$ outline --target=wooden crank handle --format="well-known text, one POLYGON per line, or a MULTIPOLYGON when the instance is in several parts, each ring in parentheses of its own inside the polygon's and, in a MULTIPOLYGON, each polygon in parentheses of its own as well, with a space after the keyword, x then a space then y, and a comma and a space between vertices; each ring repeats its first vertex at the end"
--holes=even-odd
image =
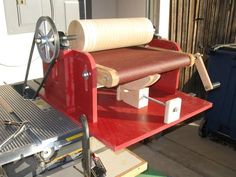
POLYGON ((206 91, 210 91, 210 90, 214 89, 214 87, 211 81, 205 66, 201 55, 200 53, 196 53, 195 56, 196 57, 195 61, 195 65, 200 76, 202 82, 206 91))

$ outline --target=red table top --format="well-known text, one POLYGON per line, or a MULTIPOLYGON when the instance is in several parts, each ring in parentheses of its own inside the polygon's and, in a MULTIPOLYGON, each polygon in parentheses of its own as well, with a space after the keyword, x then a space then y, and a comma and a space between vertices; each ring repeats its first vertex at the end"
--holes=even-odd
POLYGON ((177 91, 177 93, 173 95, 168 95, 162 92, 156 93, 150 93, 150 96, 164 102, 170 99, 178 97, 182 98, 182 103, 181 114, 180 119, 172 123, 168 124, 163 124, 164 118, 164 107, 153 102, 149 102, 149 106, 141 109, 134 108, 121 101, 116 101, 116 94, 114 89, 98 89, 98 123, 90 123, 89 126, 91 134, 100 140, 104 143, 109 147, 116 151, 129 146, 151 136, 160 132, 194 116, 212 107, 212 103, 206 101, 189 95, 182 92, 177 91))

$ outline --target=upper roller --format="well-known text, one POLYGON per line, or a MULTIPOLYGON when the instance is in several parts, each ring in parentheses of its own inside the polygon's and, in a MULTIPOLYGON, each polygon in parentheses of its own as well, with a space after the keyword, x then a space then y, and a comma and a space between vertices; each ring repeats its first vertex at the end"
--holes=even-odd
POLYGON ((89 52, 96 51, 111 49, 124 47, 141 45, 148 43, 152 40, 154 33, 154 29, 152 24, 150 20, 146 18, 119 18, 115 19, 102 19, 80 20, 75 20, 70 23, 68 31, 69 35, 75 35, 79 37, 75 40, 69 42, 72 49, 77 50, 89 52))
POLYGON ((68 36, 59 36, 58 32, 54 23, 50 17, 41 16, 37 22, 34 36, 35 40, 39 53, 41 57, 44 62, 49 63, 54 59, 58 57, 60 48, 60 43, 64 41, 70 41, 70 45, 71 49, 88 52, 90 52, 111 49, 124 47, 135 46, 149 43, 153 38, 154 33, 154 29, 152 23, 149 19, 145 18, 125 18, 103 19, 77 20, 72 21, 69 26, 68 32, 68 36))

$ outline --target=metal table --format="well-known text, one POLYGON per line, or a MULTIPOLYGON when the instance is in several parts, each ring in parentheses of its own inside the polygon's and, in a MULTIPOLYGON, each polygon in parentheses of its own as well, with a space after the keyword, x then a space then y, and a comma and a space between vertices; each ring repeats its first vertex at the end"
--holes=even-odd
POLYGON ((19 122, 28 121, 30 128, 28 129, 17 137, 10 143, 1 149, 0 154, 0 166, 14 161, 34 154, 42 151, 48 148, 52 148, 52 146, 56 150, 65 145, 72 143, 75 139, 76 135, 82 132, 82 128, 79 124, 74 122, 68 118, 63 114, 59 112, 55 109, 42 100, 39 102, 27 99, 25 99, 9 85, 0 86, 0 97, 8 107, 9 105, 14 112, 8 112, 1 103, 0 106, 0 144, 11 135, 15 132, 17 128, 13 126, 5 126, 3 123, 4 120, 16 121, 19 122))

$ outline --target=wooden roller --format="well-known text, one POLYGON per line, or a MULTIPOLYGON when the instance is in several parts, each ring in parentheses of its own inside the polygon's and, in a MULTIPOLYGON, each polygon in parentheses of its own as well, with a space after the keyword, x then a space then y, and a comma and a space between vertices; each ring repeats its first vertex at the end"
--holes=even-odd
POLYGON ((126 47, 128 48, 123 48, 103 51, 93 52, 90 53, 93 57, 96 63, 97 71, 98 77, 97 75, 97 80, 98 84, 107 87, 113 87, 118 85, 122 85, 151 75, 164 73, 175 69, 185 67, 190 65, 191 61, 188 55, 178 52, 174 53, 167 51, 161 51, 149 49, 141 47, 126 47))
POLYGON ((75 20, 70 23, 68 31, 69 35, 77 35, 78 39, 70 41, 71 48, 74 50, 84 51, 88 52, 104 50, 125 47, 131 46, 135 46, 149 43, 153 39, 154 30, 153 26, 150 20, 146 18, 116 18, 112 19, 102 19, 80 20, 75 20))
POLYGON ((146 18, 115 18, 113 19, 107 19, 75 20, 70 23, 68 31, 69 35, 75 35, 79 37, 75 40, 71 40, 70 43, 72 49, 81 51, 90 52, 94 58, 97 64, 98 78, 98 84, 108 87, 112 87, 139 79, 151 75, 169 71, 174 69, 192 65, 195 64, 199 73, 204 86, 207 91, 213 89, 213 87, 203 62, 199 54, 194 55, 187 53, 159 48, 153 47, 146 45, 142 50, 142 47, 134 49, 124 49, 117 54, 115 49, 110 52, 101 53, 103 50, 121 48, 133 46, 137 46, 149 43, 153 39, 154 29, 150 20, 146 18), (149 50, 159 51, 154 54, 149 50), (126 69, 120 67, 120 65, 125 65, 126 69), (101 52, 94 52, 96 51, 101 51, 101 52), (105 60, 107 61, 100 61, 105 60))
POLYGON ((188 66, 193 66, 195 64, 196 67, 202 82, 204 87, 206 91, 210 91, 210 90, 214 89, 214 86, 208 74, 207 70, 203 61, 202 56, 200 53, 192 54, 187 53, 183 52, 176 51, 170 50, 154 47, 153 47, 146 45, 145 48, 160 51, 166 51, 172 53, 180 53, 184 54, 188 56, 190 61, 190 65, 188 66))

